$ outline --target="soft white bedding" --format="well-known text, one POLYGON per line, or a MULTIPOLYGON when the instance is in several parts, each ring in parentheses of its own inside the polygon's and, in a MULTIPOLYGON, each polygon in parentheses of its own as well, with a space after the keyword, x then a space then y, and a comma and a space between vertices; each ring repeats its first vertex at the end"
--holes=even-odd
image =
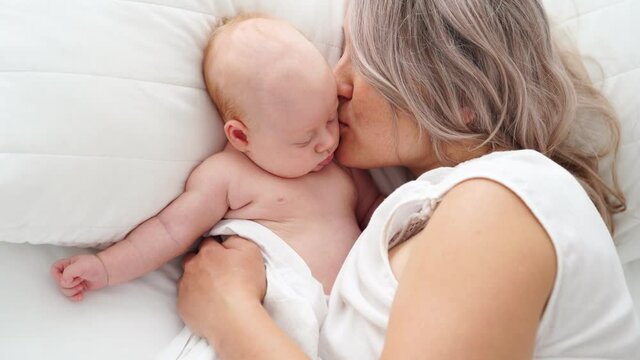
POLYGON ((81 303, 72 303, 59 295, 48 274, 50 264, 57 259, 79 253, 80 249, 56 246, 0 243, 0 286, 1 290, 0 305, 0 359, 12 360, 45 359, 80 359, 103 360, 126 359, 150 359, 173 339, 183 326, 175 312, 175 281, 179 275, 177 263, 166 265, 161 269, 132 282, 93 294, 81 303))
MULTIPOLYGON (((157 212, 182 190, 183 183, 192 167, 223 144, 216 113, 205 92, 200 70, 202 48, 217 16, 233 14, 241 10, 261 10, 287 18, 304 31, 334 64, 340 53, 342 0, 91 0, 0 0, 0 359, 150 359, 176 335, 183 326, 175 314, 175 284, 179 267, 174 263, 130 283, 90 294, 82 304, 71 303, 58 294, 47 272, 52 261, 88 250, 78 248, 36 244, 92 245, 117 240, 139 222, 157 212)), ((584 53, 593 57, 603 66, 605 90, 623 119, 622 145, 619 164, 621 184, 628 197, 628 212, 616 218, 618 229, 616 240, 637 305, 640 311, 640 165, 640 48, 635 38, 640 31, 640 0, 544 0, 556 22, 569 31, 584 53)))

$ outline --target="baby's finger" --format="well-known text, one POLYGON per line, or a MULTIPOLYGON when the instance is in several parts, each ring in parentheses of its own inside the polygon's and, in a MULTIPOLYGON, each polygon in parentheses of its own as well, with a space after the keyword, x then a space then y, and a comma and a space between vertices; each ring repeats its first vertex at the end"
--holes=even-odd
POLYGON ((83 271, 82 266, 77 263, 73 263, 65 268, 60 283, 62 287, 67 288, 72 288, 84 281, 83 271))
POLYGON ((81 284, 77 285, 72 288, 59 288, 62 293, 62 294, 68 297, 72 297, 78 295, 76 294, 82 293, 85 289, 85 288, 84 284, 81 284))
POLYGON ((64 274, 63 272, 62 278, 60 282, 60 286, 63 288, 67 289, 71 289, 77 286, 83 282, 85 280, 81 277, 75 277, 71 274, 67 274, 66 270, 64 274))
POLYGON ((64 270, 70 263, 70 259, 62 259, 57 261, 52 265, 50 269, 50 273, 55 280, 59 282, 61 281, 64 270))

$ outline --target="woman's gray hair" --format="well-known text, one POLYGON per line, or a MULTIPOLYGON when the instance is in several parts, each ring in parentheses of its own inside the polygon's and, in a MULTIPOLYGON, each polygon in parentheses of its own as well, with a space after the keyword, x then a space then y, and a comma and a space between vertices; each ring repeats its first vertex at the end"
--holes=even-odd
POLYGON ((479 147, 488 146, 492 149, 534 149, 546 155, 570 171, 583 185, 609 227, 613 232, 612 214, 625 210, 625 199, 618 187, 613 166, 614 187, 608 186, 598 173, 598 160, 616 152, 619 142, 619 124, 614 110, 605 98, 592 84, 579 57, 569 52, 562 53, 552 39, 548 20, 540 1, 534 0, 349 0, 348 16, 353 63, 357 72, 378 90, 394 108, 411 114, 431 140, 436 155, 445 165, 448 161, 445 149, 447 144, 464 143, 479 147), (605 129, 596 133, 597 139, 585 128, 605 129))

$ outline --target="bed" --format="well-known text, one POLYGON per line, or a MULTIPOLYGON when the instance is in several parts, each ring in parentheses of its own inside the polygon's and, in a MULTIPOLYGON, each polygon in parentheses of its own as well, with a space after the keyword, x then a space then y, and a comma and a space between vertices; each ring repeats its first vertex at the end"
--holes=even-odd
MULTIPOLYGON (((0 0, 0 294, 0 359, 152 359, 184 326, 175 313, 176 281, 180 274, 177 260, 131 283, 91 293, 80 303, 71 303, 59 294, 48 272, 53 260, 106 246, 122 237, 140 222, 156 213, 181 192, 189 172, 208 155, 220 149, 224 142, 216 111, 206 95, 200 67, 202 51, 210 32, 220 18, 244 11, 262 11, 291 21, 318 47, 332 65, 340 57, 344 0, 0 0)), ((634 38, 640 31, 640 0, 544 0, 558 32, 601 66, 589 65, 592 75, 610 98, 623 120, 622 143, 618 165, 621 183, 628 200, 628 211, 616 217, 617 232, 615 240, 638 311, 640 307, 640 125, 640 47, 634 38)), ((387 192, 402 178, 392 169, 373 173, 380 187, 387 192)))

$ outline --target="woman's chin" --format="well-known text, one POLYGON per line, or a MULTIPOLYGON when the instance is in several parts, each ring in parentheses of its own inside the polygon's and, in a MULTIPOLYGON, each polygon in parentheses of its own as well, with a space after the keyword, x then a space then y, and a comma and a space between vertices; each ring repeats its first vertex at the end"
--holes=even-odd
POLYGON ((341 165, 348 167, 352 167, 352 165, 350 165, 349 160, 348 152, 343 150, 344 149, 340 146, 339 146, 334 153, 334 157, 337 162, 341 165))
POLYGON ((360 161, 357 156, 354 156, 354 152, 350 151, 349 149, 343 148, 339 146, 337 150, 335 151, 334 156, 337 162, 341 165, 346 167, 355 168, 368 168, 360 161))
POLYGON ((376 156, 370 152, 365 151, 359 152, 347 148, 339 147, 334 154, 336 160, 340 165, 351 168, 362 169, 371 169, 392 166, 396 166, 400 165, 399 161, 392 161, 395 159, 391 159, 380 156, 376 156), (361 156, 365 154, 367 156, 361 156))

